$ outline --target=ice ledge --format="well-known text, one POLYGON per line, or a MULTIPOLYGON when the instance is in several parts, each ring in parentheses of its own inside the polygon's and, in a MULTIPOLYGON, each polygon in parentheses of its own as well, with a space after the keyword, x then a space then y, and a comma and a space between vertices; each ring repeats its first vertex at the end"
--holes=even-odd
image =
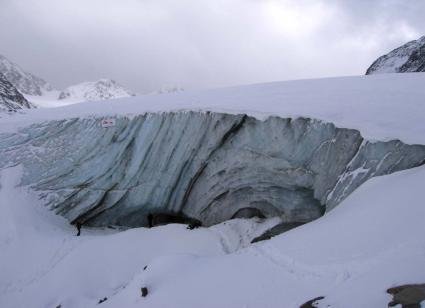
POLYGON ((79 104, 57 108, 43 109, 29 111, 25 114, 0 120, 0 132, 16 132, 16 128, 45 121, 62 120, 72 118, 84 118, 118 116, 134 117, 148 113, 195 111, 207 111, 234 114, 245 114, 263 121, 272 116, 287 118, 307 117, 333 123, 337 126, 356 129, 368 140, 386 141, 397 139, 409 144, 425 144, 425 105, 423 101, 425 94, 425 73, 408 73, 404 74, 389 74, 278 82, 202 91, 187 91, 180 93, 140 96, 131 98, 79 104))

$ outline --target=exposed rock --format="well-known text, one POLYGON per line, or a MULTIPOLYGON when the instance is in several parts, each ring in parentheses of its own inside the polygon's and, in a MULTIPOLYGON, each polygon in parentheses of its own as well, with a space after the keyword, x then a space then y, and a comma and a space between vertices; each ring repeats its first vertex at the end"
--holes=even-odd
POLYGON ((421 308, 421 302, 425 301, 425 284, 412 284, 410 285, 404 285, 388 289, 386 293, 393 295, 393 300, 387 306, 391 307, 398 305, 402 305, 402 308, 421 308))
POLYGON ((242 208, 256 208, 266 217, 280 216, 284 222, 306 222, 316 219, 335 206, 369 178, 421 165, 425 160, 425 146, 404 144, 400 141, 372 142, 363 139, 358 131, 336 127, 332 124, 305 118, 294 119, 274 117, 261 121, 248 116, 206 112, 172 112, 140 115, 130 119, 124 117, 116 118, 116 125, 105 129, 101 125, 102 118, 87 118, 45 122, 21 129, 17 134, 0 134, 0 168, 23 163, 25 173, 21 185, 30 185, 45 201, 50 208, 71 221, 78 220, 89 226, 105 226, 112 225, 132 227, 147 225, 147 214, 152 213, 180 213, 199 220, 206 226, 228 220, 242 208))
POLYGON ((251 243, 255 243, 261 241, 270 239, 273 237, 283 233, 299 226, 305 224, 305 222, 290 222, 288 223, 284 222, 282 223, 277 225, 268 230, 261 235, 255 238, 251 241, 251 243))
POLYGON ((34 106, 28 102, 25 98, 6 78, 0 73, 0 111, 14 111, 22 109, 34 108, 34 106))
POLYGON ((0 73, 4 75, 7 80, 23 94, 31 95, 40 96, 45 92, 54 90, 53 87, 44 80, 43 79, 25 71, 16 64, 12 62, 5 57, 0 54, 0 73))
POLYGON ((101 79, 94 82, 86 82, 79 84, 71 86, 61 92, 59 96, 60 100, 67 99, 83 101, 95 101, 134 96, 135 94, 131 92, 113 80, 107 79, 101 79))
POLYGON ((409 42, 385 55, 377 59, 367 70, 366 75, 372 74, 387 73, 421 72, 425 72, 425 35, 419 39, 414 41, 409 42))
POLYGON ((202 227, 202 222, 198 220, 194 219, 193 221, 188 224, 187 228, 188 230, 192 230, 197 228, 202 227))
POLYGON ((324 299, 324 298, 325 297, 321 296, 308 301, 300 306, 300 308, 313 308, 317 307, 317 302, 324 299))

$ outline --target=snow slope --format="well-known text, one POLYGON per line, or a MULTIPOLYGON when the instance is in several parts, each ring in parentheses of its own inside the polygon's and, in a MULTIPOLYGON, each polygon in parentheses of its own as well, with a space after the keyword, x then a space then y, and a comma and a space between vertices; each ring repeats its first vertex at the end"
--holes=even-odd
MULTIPOLYGON (((316 221, 292 230, 269 241, 259 243, 244 249, 250 239, 263 228, 254 221, 238 221, 190 231, 179 225, 171 225, 149 229, 142 228, 125 231, 83 229, 81 237, 74 237, 75 231, 62 219, 45 210, 25 189, 15 187, 21 175, 20 166, 3 170, 1 174, 0 205, 0 307, 98 307, 98 300, 108 297, 101 307, 295 307, 317 296, 326 296, 319 307, 373 308, 385 306, 391 300, 384 290, 395 285, 425 282, 425 254, 423 188, 425 168, 421 167, 370 180, 351 195, 337 208, 316 221), (148 287, 149 293, 146 298, 141 298, 140 287, 148 287)), ((276 224, 277 220, 269 222, 269 226, 276 224)))
POLYGON ((299 307, 302 303, 319 296, 325 296, 319 307, 371 308, 386 307, 391 297, 385 293, 386 289, 393 286, 410 283, 423 283, 425 279, 425 226, 423 222, 425 211, 423 204, 423 184, 425 180, 425 167, 373 179, 357 190, 336 209, 318 220, 292 230, 269 241, 256 244, 235 254, 204 257, 191 255, 167 256, 155 259, 148 267, 148 271, 139 271, 126 288, 105 302, 103 307, 241 307, 299 307), (151 290, 147 298, 141 298, 139 289, 145 285, 151 290))
POLYGON ((59 100, 69 100, 74 102, 81 101, 96 101, 127 97, 134 96, 135 94, 131 92, 113 80, 107 79, 101 79, 94 82, 86 82, 71 86, 62 91, 59 96, 59 100))
POLYGON ((22 169, 20 166, 3 170, 0 175, 0 274, 0 307, 16 308, 21 307, 55 307, 60 304, 64 307, 91 307, 96 305, 100 298, 109 297, 123 289, 138 271, 158 256, 172 254, 188 254, 210 256, 232 252, 248 245, 251 240, 269 228, 279 223, 281 219, 273 218, 265 221, 251 220, 234 220, 209 228, 189 230, 183 225, 171 225, 149 229, 141 228, 119 232, 111 229, 83 229, 80 237, 74 236, 76 232, 68 222, 44 208, 39 201, 25 189, 15 187, 20 180, 22 169))
POLYGON ((22 115, 0 122, 0 132, 12 132, 24 126, 49 120, 55 120, 67 118, 102 116, 132 116, 149 112, 179 111, 190 110, 212 111, 232 113, 246 113, 259 119, 264 119, 272 115, 295 118, 300 116, 314 118, 332 123, 339 127, 358 129, 367 140, 383 140, 401 139, 404 143, 417 144, 425 144, 425 106, 424 102, 425 92, 425 73, 410 73, 408 74, 385 74, 366 76, 290 81, 225 88, 198 92, 190 91, 172 94, 150 95, 92 103, 71 105, 59 108, 32 110, 22 115))

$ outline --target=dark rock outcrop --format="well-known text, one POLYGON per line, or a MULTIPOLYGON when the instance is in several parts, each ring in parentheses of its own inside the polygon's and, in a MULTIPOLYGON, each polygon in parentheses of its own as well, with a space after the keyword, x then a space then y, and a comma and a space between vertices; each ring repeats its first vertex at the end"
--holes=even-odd
POLYGON ((25 109, 34 108, 34 106, 28 102, 18 90, 0 73, 0 111, 16 111, 20 109, 25 109))
POLYGON ((387 305, 392 308, 393 306, 400 305, 404 308, 421 308, 421 302, 425 301, 425 284, 412 284, 410 285, 404 285, 388 289, 387 292, 393 296, 393 300, 387 305))
POLYGON ((320 297, 317 297, 313 299, 308 301, 300 306, 300 308, 314 308, 318 306, 316 305, 318 301, 322 300, 325 298, 322 296, 318 296, 320 297))

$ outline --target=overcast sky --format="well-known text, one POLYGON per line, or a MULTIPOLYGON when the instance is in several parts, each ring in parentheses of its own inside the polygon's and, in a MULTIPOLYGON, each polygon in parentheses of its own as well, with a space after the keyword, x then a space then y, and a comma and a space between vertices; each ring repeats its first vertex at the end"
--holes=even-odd
POLYGON ((41 76, 58 88, 84 81, 106 77, 115 79, 136 92, 143 93, 155 90, 164 85, 177 85, 187 88, 204 88, 281 80, 363 74, 372 61, 382 54, 408 41, 425 35, 425 0, 419 0, 180 0, 0 0, 0 53, 15 61, 26 70, 41 76))

